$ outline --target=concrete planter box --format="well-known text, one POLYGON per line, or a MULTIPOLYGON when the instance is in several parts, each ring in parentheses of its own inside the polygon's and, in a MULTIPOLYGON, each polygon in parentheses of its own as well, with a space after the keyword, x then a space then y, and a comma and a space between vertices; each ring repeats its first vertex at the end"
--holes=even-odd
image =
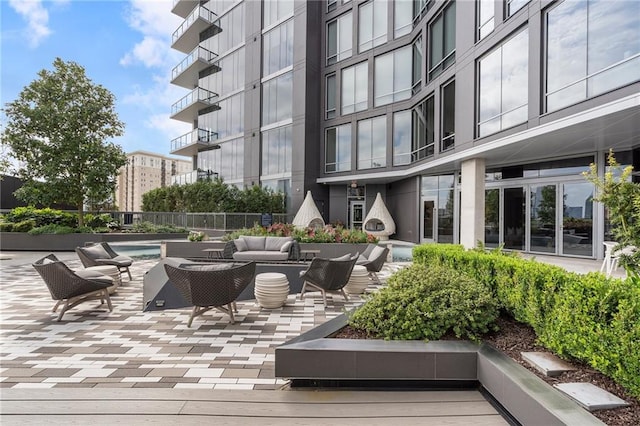
POLYGON ((74 251, 76 247, 85 245, 86 242, 124 242, 169 239, 187 239, 187 233, 157 233, 153 234, 147 233, 143 234, 133 233, 116 233, 94 234, 85 233, 63 234, 53 234, 31 235, 27 233, 8 232, 2 232, 0 235, 0 250, 5 251, 74 251))
POLYGON ((461 341, 398 341, 335 339, 330 337, 346 325, 347 320, 344 314, 303 334, 276 348, 275 353, 275 377, 292 380, 292 385, 300 384, 331 385, 340 384, 361 386, 368 382, 380 387, 387 383, 400 382, 404 387, 409 383, 456 388, 462 385, 479 384, 522 425, 600 425, 604 424, 573 401, 490 345, 461 341))

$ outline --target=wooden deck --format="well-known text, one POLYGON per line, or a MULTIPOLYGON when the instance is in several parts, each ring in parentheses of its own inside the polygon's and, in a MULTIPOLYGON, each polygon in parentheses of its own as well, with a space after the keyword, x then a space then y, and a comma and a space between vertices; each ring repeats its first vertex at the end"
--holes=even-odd
POLYGON ((200 425, 204 423, 222 425, 231 424, 290 425, 310 424, 387 425, 508 425, 506 421, 478 391, 323 391, 301 390, 262 391, 178 389, 59 388, 55 389, 0 389, 0 422, 4 425, 66 425, 111 424, 200 425))

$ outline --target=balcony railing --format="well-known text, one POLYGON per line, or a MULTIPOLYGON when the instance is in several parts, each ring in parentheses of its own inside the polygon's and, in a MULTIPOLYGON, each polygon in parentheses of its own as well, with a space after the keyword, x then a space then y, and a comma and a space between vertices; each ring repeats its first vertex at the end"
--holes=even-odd
POLYGON ((206 71, 210 74, 221 71, 217 63, 218 55, 199 45, 185 57, 177 66, 173 68, 171 78, 171 83, 185 88, 192 89, 198 85, 199 78, 202 78, 201 74, 206 71))
POLYGON ((197 61, 201 60, 209 64, 213 62, 218 56, 217 54, 206 49, 204 47, 198 46, 181 61, 177 66, 173 68, 172 73, 172 80, 182 73, 197 61))
POLYGON ((202 88, 197 87, 181 99, 172 105, 171 112, 171 118, 187 122, 193 122, 193 120, 197 115, 197 111, 203 108, 214 106, 217 104, 218 94, 202 88))
POLYGON ((195 129, 171 141, 171 151, 174 152, 180 150, 185 147, 196 144, 200 143, 201 144, 208 145, 214 143, 218 138, 218 134, 214 131, 203 129, 195 129))
POLYGON ((199 4, 187 17, 184 21, 174 32, 172 36, 172 47, 182 52, 187 53, 193 49, 198 45, 200 33, 213 25, 218 19, 217 14, 199 4))

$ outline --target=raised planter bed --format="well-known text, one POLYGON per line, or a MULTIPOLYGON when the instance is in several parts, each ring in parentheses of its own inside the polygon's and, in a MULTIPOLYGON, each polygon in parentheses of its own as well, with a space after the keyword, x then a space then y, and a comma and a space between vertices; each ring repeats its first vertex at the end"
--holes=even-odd
POLYGON ((275 349, 275 377, 292 380, 292 385, 362 385, 368 382, 380 386, 399 382, 405 387, 409 382, 417 386, 459 387, 463 385, 480 385, 520 424, 571 425, 602 425, 602 422, 539 378, 488 344, 477 344, 461 341, 435 341, 431 342, 336 339, 329 338, 346 325, 347 320, 344 314, 289 341, 275 349))
POLYGON ((186 240, 188 234, 183 233, 94 233, 53 234, 31 235, 27 233, 7 232, 2 232, 0 235, 0 250, 5 251, 74 251, 76 247, 85 245, 88 242, 125 242, 134 241, 157 240, 180 239, 186 240))

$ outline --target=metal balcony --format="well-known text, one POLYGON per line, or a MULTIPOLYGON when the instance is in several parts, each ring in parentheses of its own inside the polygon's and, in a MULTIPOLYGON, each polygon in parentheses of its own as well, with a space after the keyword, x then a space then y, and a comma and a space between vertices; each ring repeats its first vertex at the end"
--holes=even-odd
POLYGON ((198 86, 199 75, 201 71, 208 69, 213 67, 213 71, 209 74, 220 71, 220 67, 217 65, 216 60, 218 55, 200 46, 198 46, 181 61, 172 71, 171 83, 188 89, 192 89, 198 86))
POLYGON ((192 123, 196 120, 200 110, 206 109, 212 111, 220 109, 218 105, 218 94, 202 88, 197 87, 184 97, 172 105, 171 112, 171 119, 192 123))
POLYGON ((196 6, 205 2, 204 0, 173 0, 172 13, 181 17, 186 18, 189 14, 196 6))
POLYGON ((219 144, 215 143, 218 138, 218 134, 212 131, 203 129, 195 129, 171 141, 171 154, 190 157, 195 156, 198 152, 221 148, 219 144))
POLYGON ((200 5, 195 7, 191 13, 186 17, 184 22, 174 32, 172 36, 172 43, 171 47, 184 53, 188 53, 197 47, 201 40, 200 33, 205 31, 209 32, 213 35, 221 31, 220 27, 216 23, 218 18, 216 14, 203 6, 200 5))

